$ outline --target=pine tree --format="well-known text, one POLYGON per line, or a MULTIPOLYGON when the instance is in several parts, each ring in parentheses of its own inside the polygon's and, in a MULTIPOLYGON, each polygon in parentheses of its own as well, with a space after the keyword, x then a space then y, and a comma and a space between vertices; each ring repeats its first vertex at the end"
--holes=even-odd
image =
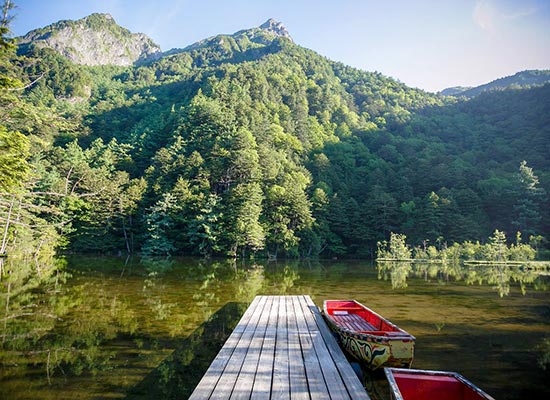
POLYGON ((513 221, 513 225, 520 231, 529 236, 538 234, 538 228, 541 220, 540 207, 540 203, 545 193, 543 189, 539 188, 539 180, 531 168, 527 166, 527 162, 525 160, 520 163, 518 175, 518 199, 514 209, 517 218, 513 221))

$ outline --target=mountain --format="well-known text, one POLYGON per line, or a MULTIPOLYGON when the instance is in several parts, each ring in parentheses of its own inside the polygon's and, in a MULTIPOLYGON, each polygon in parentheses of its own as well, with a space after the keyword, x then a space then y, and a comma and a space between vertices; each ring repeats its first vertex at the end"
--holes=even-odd
POLYGON ((445 96, 456 96, 468 90, 472 89, 472 87, 456 86, 457 87, 452 87, 444 89, 443 90, 438 93, 445 96))
POLYGON ((67 20, 58 22, 43 28, 34 30, 19 38, 18 42, 22 53, 26 52, 31 45, 41 48, 50 48, 77 64, 90 65, 117 65, 126 66, 152 59, 158 58, 161 53, 160 47, 144 34, 138 33, 133 33, 117 24, 110 14, 93 14, 82 19, 75 21, 67 20))
MULTIPOLYGON (((122 66, 105 65, 83 66, 51 50, 28 46, 25 60, 14 59, 12 75, 18 77, 25 88, 18 101, 6 100, 6 129, 23 133, 31 150, 28 159, 32 184, 23 187, 31 192, 60 195, 45 199, 40 196, 27 213, 36 211, 38 220, 25 226, 51 226, 44 234, 52 244, 55 231, 69 250, 81 252, 141 252, 148 255, 284 256, 369 257, 390 232, 404 232, 414 245, 450 245, 458 241, 485 241, 497 228, 513 239, 519 229, 525 238, 550 235, 550 85, 487 91, 473 98, 440 96, 410 87, 381 73, 364 71, 330 60, 293 42, 281 23, 271 20, 261 26, 226 35, 217 35, 145 63, 122 66)), ((41 235, 28 233, 40 244, 41 235)))
POLYGON ((285 37, 291 40, 292 40, 290 35, 282 23, 271 18, 266 21, 266 22, 259 26, 259 28, 274 34, 281 37, 285 37))
POLYGON ((525 70, 517 73, 511 76, 503 77, 483 85, 475 87, 458 87, 448 88, 441 91, 440 94, 448 96, 457 96, 474 97, 486 91, 511 89, 524 88, 534 86, 539 86, 544 84, 550 82, 550 70, 525 70))
POLYGON ((274 39, 285 38, 292 43, 292 38, 282 23, 271 18, 258 27, 242 30, 232 34, 221 34, 197 42, 182 49, 171 49, 163 55, 169 55, 201 49, 209 49, 224 54, 243 53, 247 51, 254 51, 254 49, 262 48, 273 43, 274 39))

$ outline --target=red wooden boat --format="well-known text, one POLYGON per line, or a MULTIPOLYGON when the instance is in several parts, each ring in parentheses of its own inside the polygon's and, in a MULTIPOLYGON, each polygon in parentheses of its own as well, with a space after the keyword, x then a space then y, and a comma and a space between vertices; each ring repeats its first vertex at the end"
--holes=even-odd
POLYGON ((471 383, 461 375, 455 372, 391 368, 385 368, 384 371, 387 377, 390 387, 390 392, 393 400, 410 400, 414 399, 431 400, 493 400, 495 399, 471 383))
POLYGON ((356 301, 352 300, 326 300, 323 305, 323 312, 330 327, 338 336, 342 346, 350 355, 369 368, 374 370, 382 366, 399 367, 410 367, 414 354, 415 337, 406 332, 378 314, 356 301))

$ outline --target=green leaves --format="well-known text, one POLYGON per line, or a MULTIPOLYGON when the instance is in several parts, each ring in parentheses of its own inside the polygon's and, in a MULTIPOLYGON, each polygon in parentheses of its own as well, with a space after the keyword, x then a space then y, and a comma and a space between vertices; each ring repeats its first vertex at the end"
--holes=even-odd
POLYGON ((143 246, 142 251, 145 256, 165 255, 163 256, 171 255, 175 249, 170 233, 174 226, 173 215, 179 211, 179 207, 174 196, 170 193, 166 193, 163 197, 156 202, 149 210, 146 220, 147 238, 143 246))
POLYGON ((32 190, 62 194, 61 214, 47 222, 72 221, 61 230, 72 251, 143 251, 150 254, 188 254, 236 256, 267 255, 334 257, 344 254, 361 257, 373 255, 378 241, 387 240, 391 232, 403 231, 412 243, 442 248, 445 242, 476 241, 497 229, 509 233, 519 228, 528 236, 549 232, 548 179, 548 110, 550 87, 486 94, 467 101, 442 97, 411 88, 379 73, 370 73, 335 63, 293 43, 256 29, 218 36, 138 67, 87 67, 76 65, 51 50, 28 49, 24 59, 9 51, 0 54, 0 74, 18 91, 1 91, 0 168, 0 186, 19 190, 32 176, 32 190))
POLYGON ((29 165, 27 161, 30 155, 30 147, 28 139, 20 133, 15 131, 9 132, 4 126, 0 125, 0 192, 9 192, 21 188, 25 182, 29 171, 29 165))
POLYGON ((540 204, 545 196, 545 191, 539 187, 539 180, 531 168, 527 166, 527 162, 524 160, 520 162, 518 177, 518 187, 517 194, 518 198, 517 202, 514 206, 516 217, 512 224, 518 229, 529 235, 536 235, 538 231, 542 217, 540 211, 540 204))
POLYGON ((227 229, 226 234, 230 241, 229 249, 230 255, 235 256, 238 254, 238 250, 241 249, 243 254, 247 248, 254 252, 264 249, 265 243, 265 232, 260 220, 263 209, 262 205, 263 199, 263 194, 259 183, 241 183, 232 189, 229 196, 226 214, 225 228, 227 229))

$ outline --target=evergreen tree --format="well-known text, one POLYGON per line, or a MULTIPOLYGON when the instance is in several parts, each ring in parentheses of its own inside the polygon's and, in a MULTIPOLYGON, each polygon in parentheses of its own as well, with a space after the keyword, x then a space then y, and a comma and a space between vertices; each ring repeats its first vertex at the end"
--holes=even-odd
POLYGON ((534 235, 538 234, 538 228, 541 220, 541 216, 539 208, 541 200, 545 193, 543 189, 539 188, 539 180, 531 168, 527 166, 527 162, 524 160, 520 163, 518 177, 518 199, 514 209, 517 218, 513 221, 513 225, 519 230, 525 234, 534 235))
MULTIPOLYGON (((56 240, 74 251, 144 251, 151 254, 245 255, 251 251, 263 255, 306 256, 369 256, 377 244, 399 228, 415 244, 427 243, 425 251, 445 251, 445 243, 480 240, 496 230, 510 232, 520 229, 528 238, 550 233, 546 191, 550 190, 548 153, 550 86, 487 93, 468 100, 445 98, 414 89, 381 74, 365 72, 333 62, 287 40, 253 30, 210 40, 143 65, 126 67, 76 65, 52 49, 22 46, 17 56, 8 34, 8 14, 3 15, 0 45, 0 173, 0 221, 9 227, 6 241, 17 242, 8 213, 27 203, 28 221, 41 221, 26 232, 25 237, 41 237, 37 226, 44 226, 60 235, 56 240), (537 175, 522 161, 517 179, 512 175, 523 158, 537 167, 537 175)), ((14 3, 6 1, 4 11, 14 3)))
MULTIPOLYGON (((29 143, 27 137, 16 131, 10 131, 3 125, 4 121, 7 117, 2 111, 0 121, 0 192, 8 192, 14 189, 22 186, 26 179, 29 168, 27 161, 29 157, 29 143)), ((7 0, 3 2, 0 19, 0 105, 4 106, 19 100, 11 92, 16 88, 22 86, 21 82, 14 76, 16 72, 10 60, 15 55, 15 47, 12 40, 9 36, 9 24, 12 18, 9 14, 14 6, 13 2, 7 0)))
POLYGON ((29 143, 26 137, 17 131, 8 131, 4 126, 0 125, 0 171, 3 171, 0 175, 0 192, 10 192, 22 186, 26 180, 29 170, 29 166, 27 160, 30 156, 29 147, 29 143))

